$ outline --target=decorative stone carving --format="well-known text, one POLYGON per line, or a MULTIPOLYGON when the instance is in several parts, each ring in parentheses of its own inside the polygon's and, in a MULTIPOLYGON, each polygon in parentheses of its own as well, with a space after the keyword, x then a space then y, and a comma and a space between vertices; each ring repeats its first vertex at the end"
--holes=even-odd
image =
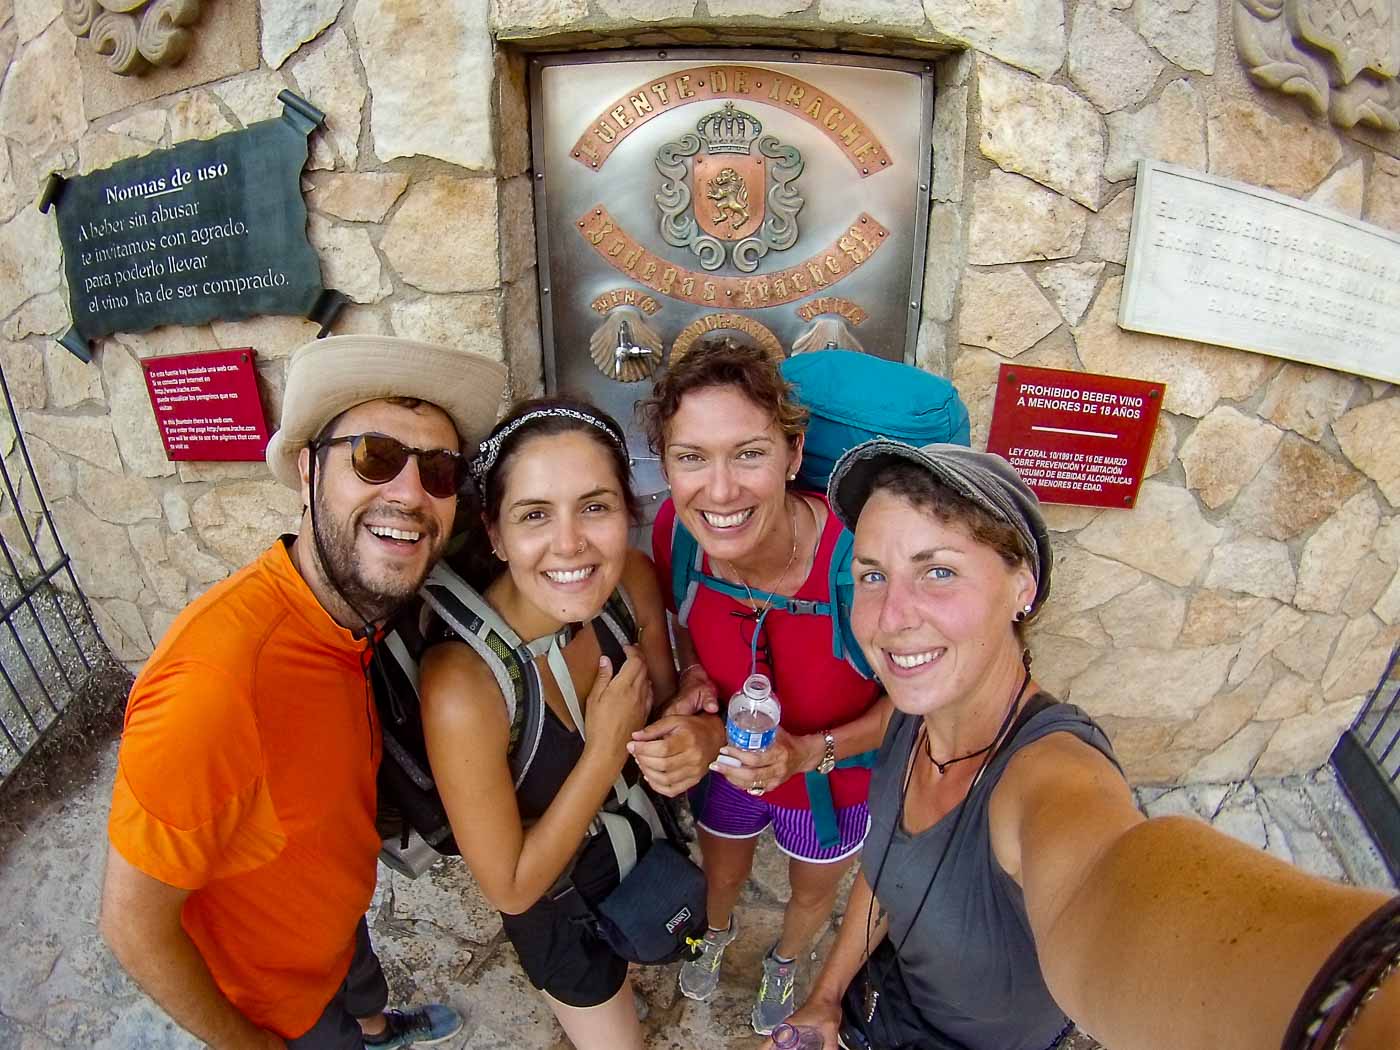
POLYGON ((1375 0, 1365 3, 1339 3, 1334 0, 1236 0, 1234 15, 1235 38, 1239 54, 1251 78, 1261 86, 1299 97, 1310 111, 1345 129, 1361 123, 1388 131, 1400 130, 1400 35, 1396 33, 1397 15, 1395 0, 1375 0))
POLYGON ((103 57, 111 71, 121 76, 142 75, 157 66, 177 65, 188 52, 195 36, 190 27, 199 19, 202 0, 64 0, 63 11, 65 23, 76 36, 88 38, 97 54, 103 57))

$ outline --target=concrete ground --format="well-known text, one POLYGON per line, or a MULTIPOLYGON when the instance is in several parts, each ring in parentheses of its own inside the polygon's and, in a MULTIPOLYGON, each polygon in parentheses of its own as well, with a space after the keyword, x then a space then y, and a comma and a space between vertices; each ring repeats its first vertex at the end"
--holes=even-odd
MULTIPOLYGON (((6 902, 0 936, 0 1046, 29 1050, 165 1050, 199 1045, 171 1024, 127 979, 98 939, 95 923, 104 849, 104 827, 115 760, 115 741, 108 741, 59 782, 31 792, 0 814, 0 898, 6 902)), ((449 1050, 511 1048, 567 1049, 562 1033, 519 968, 496 913, 480 897, 459 862, 443 861, 415 881, 381 867, 381 880, 369 918, 396 1002, 446 1001, 466 1017, 462 1034, 441 1045, 449 1050)), ((1192 814, 1313 872, 1362 884, 1392 887, 1387 871, 1328 770, 1271 782, 1143 790, 1139 799, 1149 814, 1192 814)), ((719 994, 706 1005, 683 999, 675 988, 675 966, 639 971, 638 987, 646 1003, 649 1046, 655 1050, 760 1046, 747 1024, 762 953, 777 937, 785 891, 784 864, 771 843, 765 843, 739 913, 741 934, 726 956, 719 994)), ((1096 1043, 1082 1034, 1074 1040, 1075 1050, 1091 1050, 1096 1043)))

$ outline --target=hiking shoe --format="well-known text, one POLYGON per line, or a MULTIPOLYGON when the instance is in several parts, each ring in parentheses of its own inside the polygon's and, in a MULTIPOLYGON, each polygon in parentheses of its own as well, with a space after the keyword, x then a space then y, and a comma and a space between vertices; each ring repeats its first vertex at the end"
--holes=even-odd
POLYGON ((718 973, 725 948, 734 940, 737 932, 737 924, 732 915, 726 930, 707 929, 701 945, 699 958, 682 964, 679 971, 679 986, 683 995, 694 1000, 706 1001, 712 997, 718 985, 718 973))
POLYGON ((780 962, 771 951, 763 958, 763 975, 751 1017, 752 1026, 755 1032, 761 1035, 768 1035, 795 1011, 794 987, 797 965, 796 961, 780 962))
POLYGON ((462 1027, 462 1019, 456 1010, 445 1005, 435 1003, 405 1011, 385 1010, 386 1029, 377 1037, 364 1036, 364 1046, 376 1050, 395 1050, 402 1047, 435 1044, 455 1035, 462 1027))

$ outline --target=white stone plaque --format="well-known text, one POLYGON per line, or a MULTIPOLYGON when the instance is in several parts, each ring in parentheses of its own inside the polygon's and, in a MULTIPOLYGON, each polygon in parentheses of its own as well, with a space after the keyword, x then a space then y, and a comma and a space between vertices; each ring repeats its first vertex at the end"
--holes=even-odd
POLYGON ((1129 253, 1119 317, 1122 328, 1252 351, 1400 383, 1400 236, 1351 217, 1260 188, 1160 162, 1142 160, 1139 167, 1129 253))

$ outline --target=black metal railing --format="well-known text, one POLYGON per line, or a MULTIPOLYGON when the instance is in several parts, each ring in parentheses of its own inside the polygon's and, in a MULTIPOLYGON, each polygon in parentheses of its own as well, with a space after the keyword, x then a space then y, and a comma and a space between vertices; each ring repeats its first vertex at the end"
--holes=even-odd
POLYGON ((0 427, 10 426, 14 448, 0 459, 0 784, 9 778, 57 725, 67 704, 107 654, 53 522, 20 427, 7 381, 0 371, 5 413, 0 416, 0 427))
POLYGON ((1352 725, 1340 739, 1332 755, 1332 761, 1341 783, 1371 833, 1393 876, 1400 881, 1400 645, 1392 651, 1385 671, 1352 725))

